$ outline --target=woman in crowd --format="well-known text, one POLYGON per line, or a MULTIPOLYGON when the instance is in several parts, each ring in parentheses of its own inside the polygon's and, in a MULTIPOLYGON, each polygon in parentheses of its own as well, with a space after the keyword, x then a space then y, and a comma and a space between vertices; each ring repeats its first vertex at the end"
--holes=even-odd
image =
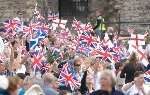
POLYGON ((138 60, 137 57, 135 53, 133 53, 130 58, 129 61, 130 62, 126 64, 121 72, 120 76, 121 78, 125 78, 125 83, 132 82, 134 78, 134 73, 137 71, 144 71, 144 67, 139 63, 138 64, 138 60))
POLYGON ((108 70, 105 70, 101 72, 100 83, 101 87, 100 90, 94 91, 96 92, 91 93, 91 95, 124 95, 122 92, 115 89, 116 80, 114 72, 113 74, 112 71, 108 70))
POLYGON ((144 72, 140 71, 136 71, 134 74, 134 81, 131 82, 126 84, 122 87, 123 92, 127 95, 150 95, 150 88, 144 84, 144 72))
POLYGON ((58 86, 56 80, 57 82, 57 79, 53 74, 49 73, 45 73, 43 76, 44 86, 42 87, 44 91, 45 95, 59 95, 58 91, 57 90, 58 86))
POLYGON ((125 78, 120 78, 120 75, 122 70, 124 66, 124 65, 129 61, 125 59, 123 60, 122 60, 119 62, 115 64, 116 74, 117 78, 116 76, 116 88, 117 90, 121 90, 122 87, 125 83, 125 78))
POLYGON ((18 95, 18 92, 17 92, 19 85, 19 77, 15 76, 16 77, 10 77, 9 80, 9 84, 8 91, 10 94, 11 95, 18 95))

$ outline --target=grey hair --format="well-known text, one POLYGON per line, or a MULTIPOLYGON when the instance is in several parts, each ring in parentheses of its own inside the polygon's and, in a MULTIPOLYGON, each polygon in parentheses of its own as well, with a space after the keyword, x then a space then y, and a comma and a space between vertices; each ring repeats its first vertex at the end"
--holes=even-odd
POLYGON ((26 76, 25 80, 24 78, 24 84, 33 83, 33 77, 29 76, 26 76))
POLYGON ((110 76, 112 85, 112 87, 115 87, 116 83, 116 77, 115 73, 111 70, 105 70, 101 72, 101 77, 104 76, 110 76))
POLYGON ((57 80, 55 76, 53 74, 49 73, 45 73, 43 76, 43 81, 49 83, 51 83, 55 81, 56 80, 57 80))

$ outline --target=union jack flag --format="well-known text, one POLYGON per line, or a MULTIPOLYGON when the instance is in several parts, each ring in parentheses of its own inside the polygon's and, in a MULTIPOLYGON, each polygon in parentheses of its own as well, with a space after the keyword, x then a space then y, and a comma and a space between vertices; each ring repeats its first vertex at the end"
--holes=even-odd
POLYGON ((110 62, 112 62, 112 57, 113 57, 111 53, 109 48, 105 49, 104 49, 99 52, 99 58, 101 58, 101 61, 110 62))
POLYGON ((93 28, 91 24, 90 23, 84 24, 79 21, 75 19, 74 18, 72 25, 72 26, 74 29, 74 30, 78 32, 78 35, 83 33, 84 32, 92 32, 93 30, 93 28))
POLYGON ((121 51, 121 45, 120 45, 116 42, 117 43, 113 43, 113 47, 112 48, 113 52, 118 53, 121 51))
POLYGON ((75 19, 74 18, 72 25, 73 28, 75 28, 73 29, 77 31, 78 35, 81 34, 82 34, 83 30, 81 24, 83 24, 79 21, 75 19))
POLYGON ((38 24, 36 30, 40 30, 40 29, 47 34, 48 34, 49 30, 49 25, 42 23, 38 22, 40 23, 38 24))
POLYGON ((43 61, 42 64, 42 66, 40 70, 43 71, 48 72, 50 67, 51 67, 49 63, 47 61, 43 61))
POLYGON ((44 56, 40 53, 36 54, 38 55, 34 54, 33 53, 33 57, 32 66, 34 70, 40 69, 38 70, 40 70, 43 65, 42 64, 42 58, 44 56))
POLYGON ((101 55, 102 54, 101 50, 97 49, 93 49, 91 53, 89 53, 93 56, 97 55, 101 55))
POLYGON ((62 30, 59 34, 59 38, 64 39, 68 39, 69 36, 71 36, 71 34, 69 30, 70 29, 66 29, 62 30))
POLYGON ((89 56, 91 51, 91 48, 85 45, 81 45, 77 47, 77 52, 85 54, 87 56, 89 56))
POLYGON ((7 31, 9 32, 4 32, 5 37, 9 39, 13 39, 16 35, 17 33, 14 31, 7 31))
POLYGON ((36 30, 39 25, 39 23, 30 23, 29 26, 24 26, 23 29, 24 30, 23 33, 25 33, 26 37, 28 35, 32 35, 33 30, 36 30))
POLYGON ((83 36, 83 32, 81 36, 80 35, 80 40, 81 40, 87 43, 88 46, 94 44, 92 43, 96 42, 94 38, 92 38, 94 37, 88 34, 84 35, 83 36))
POLYGON ((20 22, 16 20, 9 20, 3 23, 5 28, 7 32, 14 31, 18 26, 20 22))
POLYGON ((86 32, 92 32, 93 30, 93 28, 91 24, 89 23, 85 24, 83 24, 83 31, 86 32))
POLYGON ((48 15, 48 20, 51 20, 49 21, 54 20, 55 20, 59 18, 59 13, 57 12, 50 12, 48 15))
POLYGON ((74 76, 73 75, 73 74, 70 70, 69 72, 69 67, 68 63, 66 63, 61 70, 61 72, 59 76, 58 81, 60 85, 65 85, 66 87, 70 87, 72 91, 79 88, 80 86, 80 81, 74 76))
POLYGON ((116 54, 112 54, 112 60, 114 60, 114 62, 119 62, 121 60, 121 56, 119 54, 115 53, 116 54))
POLYGON ((144 78, 146 83, 150 85, 150 70, 146 71, 148 72, 145 72, 144 78))

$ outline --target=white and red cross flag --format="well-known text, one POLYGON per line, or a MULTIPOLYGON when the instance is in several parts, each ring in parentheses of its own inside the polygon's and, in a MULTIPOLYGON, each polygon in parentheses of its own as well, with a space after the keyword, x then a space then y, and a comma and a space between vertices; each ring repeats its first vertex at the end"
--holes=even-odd
POLYGON ((137 46, 141 45, 145 45, 145 35, 137 34, 131 34, 131 35, 130 39, 129 44, 137 46))
POLYGON ((141 47, 143 46, 138 46, 132 45, 132 47, 135 53, 136 52, 137 53, 139 61, 140 61, 146 68, 148 64, 149 64, 147 59, 145 50, 141 47))
POLYGON ((55 29, 58 27, 62 29, 66 29, 65 28, 67 21, 67 20, 56 19, 52 21, 52 24, 53 30, 57 30, 55 29))

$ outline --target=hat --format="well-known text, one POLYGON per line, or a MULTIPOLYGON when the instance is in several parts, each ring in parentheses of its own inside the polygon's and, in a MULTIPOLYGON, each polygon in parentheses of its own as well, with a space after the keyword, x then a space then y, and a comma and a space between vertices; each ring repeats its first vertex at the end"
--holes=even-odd
POLYGON ((9 84, 9 83, 8 79, 4 76, 0 76, 0 89, 6 90, 8 88, 9 84))
POLYGON ((33 85, 26 91, 24 95, 45 95, 43 91, 39 85, 35 84, 36 85, 33 85))

